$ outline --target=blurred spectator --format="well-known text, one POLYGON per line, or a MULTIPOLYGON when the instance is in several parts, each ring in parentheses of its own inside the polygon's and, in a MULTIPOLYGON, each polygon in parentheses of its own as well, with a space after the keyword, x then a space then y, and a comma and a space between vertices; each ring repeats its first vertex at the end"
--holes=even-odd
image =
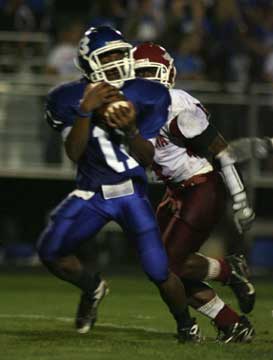
POLYGON ((273 49, 272 52, 267 55, 265 59, 263 70, 263 75, 262 77, 264 81, 273 83, 273 49))
POLYGON ((33 12, 35 17, 36 21, 39 31, 44 31, 51 32, 53 27, 53 0, 26 0, 26 2, 33 12))
MULTIPOLYGON (((228 81, 240 81, 242 76, 243 76, 241 63, 247 58, 247 55, 244 43, 244 38, 246 31, 246 26, 241 15, 240 9, 236 0, 218 0, 210 10, 208 17, 208 22, 206 43, 207 45, 206 60, 208 64, 208 70, 210 75, 214 80, 218 80, 223 82, 228 81)), ((244 74, 244 80, 246 81, 248 77, 248 74, 244 74)))
POLYGON ((176 49, 181 37, 186 33, 197 32, 201 34, 203 30, 204 16, 204 6, 201 0, 190 1, 188 0, 172 0, 167 3, 167 10, 165 18, 165 28, 161 36, 160 42, 164 46, 170 51, 174 51, 176 49))
MULTIPOLYGON (((58 75, 67 78, 79 78, 79 71, 74 64, 74 59, 77 53, 78 43, 83 34, 84 28, 81 22, 76 20, 73 22, 63 24, 62 29, 59 30, 56 43, 49 54, 47 64, 45 71, 47 75, 58 75)), ((62 141, 59 135, 51 130, 42 119, 41 134, 43 142, 43 158, 46 163, 54 165, 62 163, 63 159, 62 141)))
POLYGON ((34 14, 30 7, 26 3, 24 0, 7 0, 3 5, 0 15, 0 30, 9 31, 33 31, 37 29, 36 20, 34 14))
POLYGON ((251 77, 252 81, 259 81, 263 78, 261 64, 263 63, 265 58, 270 54, 273 48, 273 3, 271 0, 267 0, 253 1, 244 2, 242 10, 246 21, 248 26, 248 30, 246 38, 245 43, 249 52, 251 56, 252 63, 251 70, 251 77))
POLYGON ((51 1, 47 0, 2 0, 0 4, 0 30, 7 31, 48 31, 51 26, 51 16, 50 12, 51 8, 51 1))
POLYGON ((158 38, 159 34, 160 24, 160 15, 156 9, 152 0, 138 0, 136 3, 137 6, 135 10, 132 9, 131 13, 125 24, 124 28, 124 32, 127 39, 133 41, 141 42, 150 41, 154 41, 158 38))
POLYGON ((26 1, 20 0, 6 0, 1 3, 0 22, 0 31, 2 31, 0 41, 0 70, 4 72, 15 72, 23 70, 24 72, 35 71, 39 71, 44 65, 45 54, 48 48, 49 40, 47 34, 33 34, 35 32, 47 29, 46 26, 49 22, 42 23, 46 16, 45 7, 41 13, 39 19, 26 1), (43 29, 39 27, 43 25, 43 29))
POLYGON ((74 59, 76 55, 77 51, 78 43, 84 31, 84 28, 81 22, 75 20, 75 22, 67 24, 60 30, 57 36, 57 42, 51 50, 49 54, 46 69, 46 73, 55 75, 55 74, 68 77, 75 75, 79 76, 79 72, 76 68, 74 64, 74 59))
POLYGON ((122 31, 124 21, 126 17, 126 10, 124 6, 124 2, 119 0, 113 1, 103 0, 98 1, 93 1, 90 10, 90 18, 89 22, 88 27, 92 26, 97 27, 97 26, 106 25, 111 26, 118 29, 122 31))
POLYGON ((177 75, 178 79, 189 80, 204 80, 205 76, 204 72, 205 68, 204 63, 200 55, 201 47, 201 36, 197 33, 190 33, 184 35, 180 43, 178 50, 174 56, 175 64, 177 71, 177 75))

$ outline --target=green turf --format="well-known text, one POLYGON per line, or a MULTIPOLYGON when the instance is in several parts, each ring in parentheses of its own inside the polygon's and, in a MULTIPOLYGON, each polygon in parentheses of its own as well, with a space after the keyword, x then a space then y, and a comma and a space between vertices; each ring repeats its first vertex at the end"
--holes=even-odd
MULTIPOLYGON (((257 306, 250 318, 255 326, 257 335, 252 344, 238 344, 220 345, 214 342, 215 331, 207 319, 197 316, 203 333, 208 339, 201 344, 195 345, 178 345, 174 337, 175 328, 174 323, 158 296, 157 291, 143 276, 109 277, 111 292, 101 305, 99 321, 91 334, 79 335, 74 331, 72 320, 78 298, 78 291, 70 286, 46 274, 1 274, 0 279, 1 288, 0 297, 0 359, 11 360, 73 360, 98 359, 121 360, 148 359, 211 360, 217 359, 222 360, 250 360, 273 359, 273 320, 271 312, 273 308, 272 294, 273 290, 273 284, 257 283, 257 306)), ((237 306, 229 290, 220 286, 219 291, 228 303, 237 306)))

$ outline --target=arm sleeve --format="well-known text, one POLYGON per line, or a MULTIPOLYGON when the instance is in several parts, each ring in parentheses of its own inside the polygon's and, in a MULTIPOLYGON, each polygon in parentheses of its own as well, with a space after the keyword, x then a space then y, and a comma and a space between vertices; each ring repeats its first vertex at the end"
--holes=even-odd
MULTIPOLYGON (((221 135, 213 125, 207 122, 207 121, 203 123, 203 128, 198 127, 194 126, 195 128, 194 130, 195 136, 191 137, 187 137, 181 132, 182 128, 178 126, 176 118, 171 121, 169 128, 170 133, 171 137, 173 137, 175 142, 184 146, 193 153, 197 155, 197 156, 211 158, 211 156, 215 156, 222 150, 227 147, 227 143, 221 135)), ((191 129, 191 135, 193 132, 191 129)), ((187 131, 185 135, 188 135, 187 131)))
POLYGON ((54 93, 49 93, 46 99, 45 108, 45 119, 50 126, 55 130, 61 133, 66 133, 66 137, 68 132, 64 129, 71 128, 74 122, 75 118, 75 112, 70 104, 66 102, 65 98, 54 93))
POLYGON ((144 138, 154 142, 157 135, 158 135, 161 128, 166 122, 168 118, 169 108, 171 101, 169 93, 167 89, 163 92, 162 92, 160 97, 157 97, 155 101, 151 104, 147 105, 144 112, 144 116, 145 120, 140 123, 139 128, 140 133, 144 138))

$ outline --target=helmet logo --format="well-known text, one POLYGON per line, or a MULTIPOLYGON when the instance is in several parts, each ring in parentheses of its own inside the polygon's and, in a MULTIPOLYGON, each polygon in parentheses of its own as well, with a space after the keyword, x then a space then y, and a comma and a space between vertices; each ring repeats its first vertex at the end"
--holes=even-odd
POLYGON ((82 38, 79 44, 79 53, 83 56, 87 55, 89 51, 89 49, 88 45, 90 40, 89 39, 86 35, 84 38, 82 38))
POLYGON ((165 53, 162 57, 166 60, 171 62, 172 60, 171 55, 170 57, 169 53, 165 52, 165 53))

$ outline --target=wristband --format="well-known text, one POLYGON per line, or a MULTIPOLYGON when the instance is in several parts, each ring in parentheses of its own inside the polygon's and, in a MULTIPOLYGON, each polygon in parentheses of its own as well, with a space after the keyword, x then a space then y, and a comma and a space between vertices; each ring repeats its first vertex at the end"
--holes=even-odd
POLYGON ((81 118, 89 118, 91 117, 93 112, 85 112, 81 111, 80 107, 79 106, 75 106, 74 108, 73 106, 73 110, 76 115, 81 118))

